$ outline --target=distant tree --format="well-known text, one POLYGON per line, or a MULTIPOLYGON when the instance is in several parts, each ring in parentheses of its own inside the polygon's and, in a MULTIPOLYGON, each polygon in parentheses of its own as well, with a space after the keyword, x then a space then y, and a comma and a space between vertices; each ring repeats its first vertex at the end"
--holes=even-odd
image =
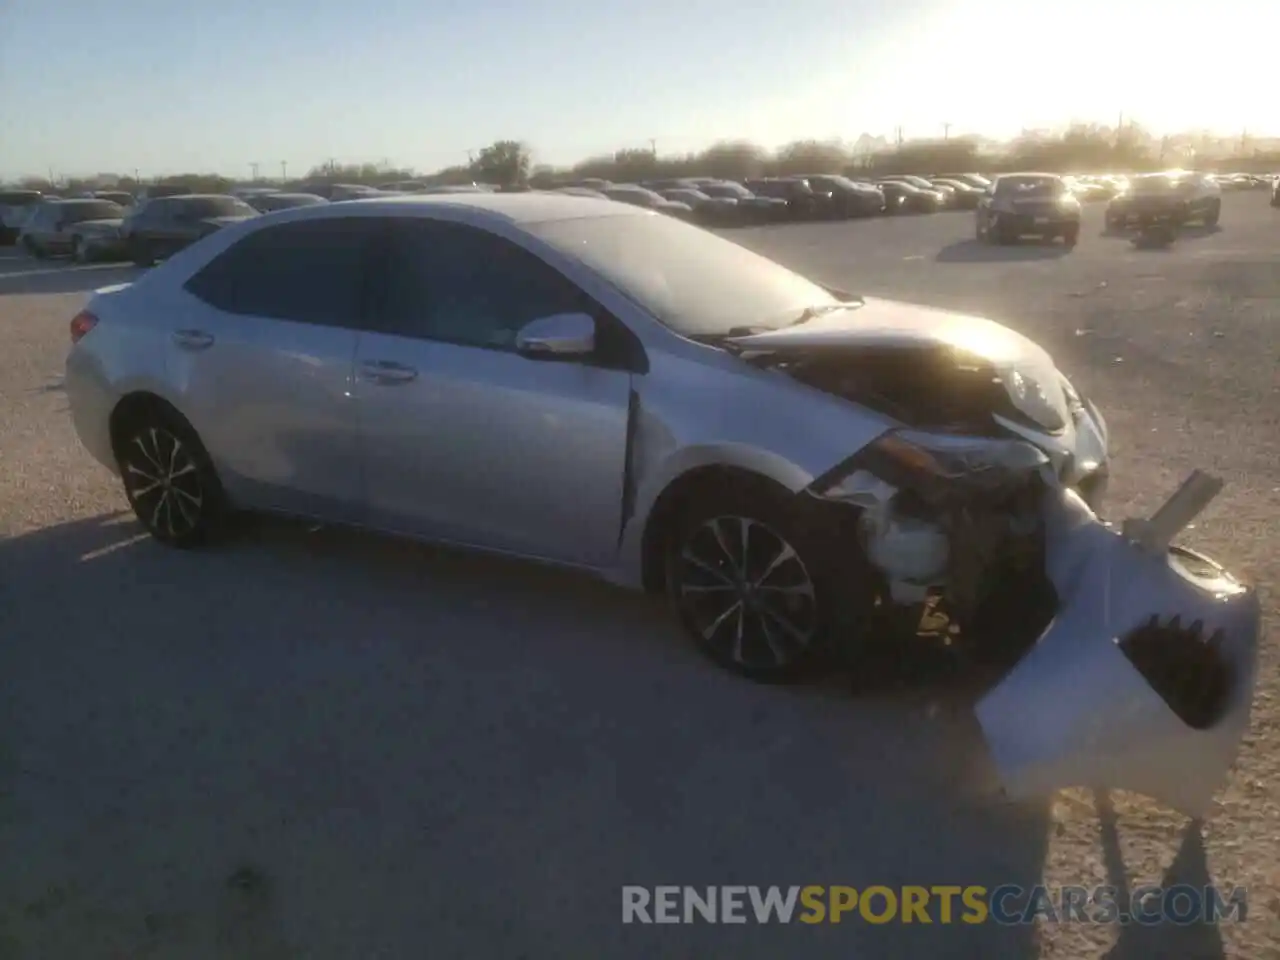
POLYGON ((757 176, 763 173, 769 158, 767 152, 759 146, 746 141, 723 141, 713 145, 698 156, 697 163, 702 175, 732 179, 742 179, 757 176))
POLYGON ((813 174, 839 174, 851 163, 852 155, 842 144, 809 140, 790 142, 778 150, 771 166, 775 172, 781 175, 812 173, 813 174))
POLYGON ((478 180, 489 183, 505 186, 519 185, 527 183, 531 164, 531 153, 524 144, 513 140, 500 140, 480 150, 473 163, 473 170, 478 180))

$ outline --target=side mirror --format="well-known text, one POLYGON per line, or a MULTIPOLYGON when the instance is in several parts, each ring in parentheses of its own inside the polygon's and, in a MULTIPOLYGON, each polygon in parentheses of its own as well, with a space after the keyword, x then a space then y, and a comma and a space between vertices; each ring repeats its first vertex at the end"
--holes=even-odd
POLYGON ((584 313, 562 313, 535 319, 518 331, 516 339, 516 351, 522 355, 533 358, 563 358, 590 355, 596 350, 596 326, 594 318, 584 313))

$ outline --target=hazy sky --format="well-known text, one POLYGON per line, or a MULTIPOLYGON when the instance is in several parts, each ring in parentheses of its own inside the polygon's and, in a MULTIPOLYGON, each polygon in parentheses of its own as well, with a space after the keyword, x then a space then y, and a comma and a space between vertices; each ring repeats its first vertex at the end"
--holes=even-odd
POLYGON ((189 5, 173 0, 0 0, 0 176, 141 171, 144 176, 200 170, 247 177, 253 160, 274 175, 285 160, 292 175, 330 157, 342 163, 383 160, 427 170, 465 161, 467 152, 501 137, 526 140, 540 162, 563 163, 655 140, 659 152, 695 150, 723 137, 746 137, 771 147, 793 139, 888 134, 899 124, 907 137, 969 132, 998 136, 1080 120, 1113 123, 1119 113, 1160 131, 1206 128, 1225 133, 1280 134, 1269 67, 1280 22, 1280 4, 1240 0, 1150 2, 1146 0, 1014 0, 890 2, 886 0, 760 0, 653 0, 630 4, 577 0, 498 0, 472 4, 439 0, 217 0, 189 5), (1164 49, 1178 56, 1155 70, 1141 64, 1140 51, 1164 49))

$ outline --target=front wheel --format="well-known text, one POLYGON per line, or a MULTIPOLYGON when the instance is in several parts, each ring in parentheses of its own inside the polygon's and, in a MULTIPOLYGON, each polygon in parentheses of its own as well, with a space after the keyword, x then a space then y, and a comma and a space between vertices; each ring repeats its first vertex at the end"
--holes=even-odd
POLYGON ((86 264, 91 262, 92 258, 92 253, 84 237, 76 236, 73 242, 73 258, 77 263, 86 264))
POLYGON ((194 431, 178 417, 159 408, 151 408, 131 416, 123 428, 117 444, 117 459, 127 498, 139 521, 151 536, 170 547, 187 548, 203 544, 217 529, 226 513, 224 494, 211 460, 194 431))
POLYGON ((669 537, 666 564, 667 593, 684 628, 705 655, 724 668, 757 681, 775 683, 795 680, 823 664, 835 649, 835 635, 847 628, 858 634, 869 623, 877 592, 869 570, 852 561, 859 553, 855 543, 824 543, 821 533, 808 531, 778 497, 762 490, 728 491, 698 498, 679 516, 669 537))

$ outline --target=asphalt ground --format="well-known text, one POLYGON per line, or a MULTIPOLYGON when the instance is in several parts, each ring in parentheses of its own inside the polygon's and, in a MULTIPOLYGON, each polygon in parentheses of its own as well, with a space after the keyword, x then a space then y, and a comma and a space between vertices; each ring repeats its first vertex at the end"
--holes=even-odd
MULTIPOLYGON (((1280 958, 1280 828, 1275 650, 1267 645, 1254 722, 1234 778, 1205 823, 1194 823, 1138 797, 1067 791, 1047 802, 1011 804, 998 799, 965 689, 939 685, 855 701, 838 683, 799 689, 765 689, 720 673, 690 650, 658 604, 564 573, 345 532, 264 521, 214 551, 175 554, 140 537, 116 482, 77 446, 60 385, 68 322, 92 288, 134 276, 133 267, 38 264, 1 251, 0 276, 0 958, 322 958, 811 957, 1280 958), (621 924, 621 885, 1115 884, 1176 883, 1248 888, 1248 919, 1223 925, 929 924, 646 926, 621 924)), ((1195 466, 1223 475, 1228 487, 1191 533, 1192 542, 1265 587, 1280 575, 1280 377, 1280 214, 1253 193, 1227 196, 1219 231, 1190 230, 1168 251, 1141 251, 1102 232, 1100 209, 1090 208, 1078 248, 979 246, 965 214, 738 230, 732 236, 820 280, 858 292, 981 312, 1035 336, 1109 417, 1116 459, 1110 513, 1149 511, 1195 466)), ((1273 630, 1277 612, 1273 593, 1263 595, 1273 630)))

